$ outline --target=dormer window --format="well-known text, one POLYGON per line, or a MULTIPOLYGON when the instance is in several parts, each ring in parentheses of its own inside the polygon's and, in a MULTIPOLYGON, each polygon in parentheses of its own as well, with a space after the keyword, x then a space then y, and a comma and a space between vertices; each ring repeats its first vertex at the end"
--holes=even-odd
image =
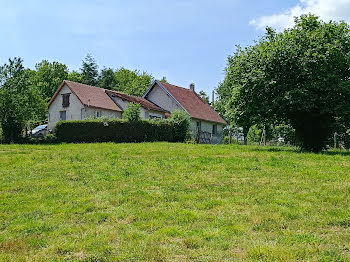
POLYGON ((69 99, 70 97, 70 93, 66 93, 68 94, 62 94, 62 106, 64 107, 68 107, 70 103, 69 99))

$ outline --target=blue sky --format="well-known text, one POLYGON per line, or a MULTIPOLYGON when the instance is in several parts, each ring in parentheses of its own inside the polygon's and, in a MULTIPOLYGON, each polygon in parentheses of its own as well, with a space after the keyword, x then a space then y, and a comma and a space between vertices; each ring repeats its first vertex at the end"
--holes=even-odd
POLYGON ((193 81, 196 85, 196 91, 205 90, 208 94, 223 78, 227 55, 233 53, 235 45, 248 45, 260 37, 266 24, 281 28, 289 26, 291 17, 304 11, 319 12, 323 16, 346 18, 349 13, 350 4, 348 0, 248 0, 244 1, 232 0, 203 1, 195 0, 162 1, 158 0, 140 1, 136 0, 122 1, 103 0, 99 1, 78 0, 44 1, 10 1, 0 0, 0 64, 5 63, 9 57, 19 56, 24 59, 25 66, 33 68, 36 63, 44 59, 65 63, 71 70, 80 68, 82 59, 90 52, 101 67, 125 67, 132 70, 137 69, 151 73, 156 79, 166 75, 168 82, 186 87, 193 81), (328 6, 334 6, 334 1, 339 4, 344 14, 337 12, 321 11, 328 6))

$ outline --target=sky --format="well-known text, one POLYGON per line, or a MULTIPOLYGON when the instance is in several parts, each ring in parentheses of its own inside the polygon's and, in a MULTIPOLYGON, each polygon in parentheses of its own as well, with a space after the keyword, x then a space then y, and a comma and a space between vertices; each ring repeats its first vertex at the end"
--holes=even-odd
POLYGON ((204 90, 208 95, 223 80, 227 57, 234 52, 236 45, 246 46, 252 44, 262 36, 266 26, 271 26, 279 30, 292 26, 294 16, 311 12, 326 20, 344 20, 350 22, 350 0, 199 0, 142 0, 69 0, 26 0, 0 0, 0 64, 4 63, 11 57, 20 56, 23 60, 26 67, 33 68, 40 60, 58 61, 67 65, 70 70, 76 70, 81 67, 82 59, 89 53, 95 58, 100 68, 107 67, 117 68, 121 67, 148 72, 158 79, 165 76, 170 83, 186 87, 193 82, 196 86, 196 91, 204 90))

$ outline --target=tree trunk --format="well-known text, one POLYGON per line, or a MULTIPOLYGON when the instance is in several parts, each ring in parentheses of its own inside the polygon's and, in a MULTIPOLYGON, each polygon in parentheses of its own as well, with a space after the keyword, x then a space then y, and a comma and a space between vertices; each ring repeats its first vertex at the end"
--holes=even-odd
POLYGON ((244 141, 244 145, 247 145, 247 137, 249 130, 250 126, 249 128, 243 127, 243 133, 244 141))

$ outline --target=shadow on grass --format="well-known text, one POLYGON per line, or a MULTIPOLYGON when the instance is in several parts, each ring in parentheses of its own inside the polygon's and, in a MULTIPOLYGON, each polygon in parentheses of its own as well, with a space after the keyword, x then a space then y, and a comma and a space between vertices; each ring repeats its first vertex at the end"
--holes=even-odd
POLYGON ((350 156, 350 151, 338 151, 331 150, 327 151, 323 151, 319 154, 330 155, 332 156, 337 155, 346 156, 350 156))
MULTIPOLYGON (((278 147, 261 146, 257 146, 250 149, 253 151, 262 152, 284 152, 300 154, 301 153, 312 153, 314 152, 309 152, 301 149, 297 147, 282 147, 284 146, 278 147)), ((346 150, 342 151, 338 150, 325 150, 318 153, 313 153, 315 154, 324 155, 337 156, 335 155, 346 156, 350 156, 350 151, 346 150)))

